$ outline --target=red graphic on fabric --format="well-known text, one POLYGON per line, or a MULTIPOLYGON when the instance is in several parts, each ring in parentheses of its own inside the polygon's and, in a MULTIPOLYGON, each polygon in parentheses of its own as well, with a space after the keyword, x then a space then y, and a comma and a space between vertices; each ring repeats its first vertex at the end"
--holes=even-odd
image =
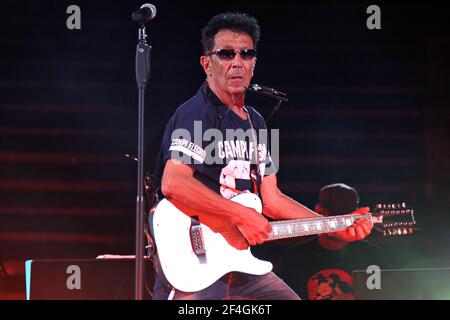
POLYGON ((354 300, 353 289, 353 283, 351 275, 344 271, 339 269, 327 269, 316 273, 308 280, 307 287, 309 300, 354 300))

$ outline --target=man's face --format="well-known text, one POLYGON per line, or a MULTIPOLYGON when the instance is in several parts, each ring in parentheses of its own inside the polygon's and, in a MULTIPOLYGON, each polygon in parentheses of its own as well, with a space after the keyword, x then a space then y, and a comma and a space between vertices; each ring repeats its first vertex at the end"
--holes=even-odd
MULTIPOLYGON (((238 96, 243 94, 249 85, 253 75, 253 71, 257 58, 243 59, 239 52, 233 59, 221 59, 219 55, 215 54, 201 57, 201 63, 207 75, 209 85, 214 92, 221 98, 225 96, 238 96)), ((248 34, 227 29, 219 31, 215 36, 214 41, 214 45, 212 52, 223 49, 230 49, 236 51, 240 51, 244 49, 254 49, 253 39, 248 34)))

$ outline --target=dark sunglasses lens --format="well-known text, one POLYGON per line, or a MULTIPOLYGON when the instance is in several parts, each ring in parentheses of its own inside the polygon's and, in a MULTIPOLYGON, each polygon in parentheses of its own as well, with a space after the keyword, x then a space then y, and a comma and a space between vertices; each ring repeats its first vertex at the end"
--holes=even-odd
MULTIPOLYGON (((214 53, 222 60, 232 60, 236 57, 237 52, 231 49, 222 49, 215 52, 214 53)), ((242 59, 247 60, 253 59, 256 55, 256 50, 252 49, 245 49, 240 51, 239 52, 239 53, 242 59)))
POLYGON ((251 59, 255 57, 256 57, 256 50, 252 49, 248 49, 246 50, 242 50, 241 49, 240 54, 242 58, 243 59, 251 59))
POLYGON ((230 50, 225 49, 221 50, 218 50, 216 53, 219 58, 223 60, 232 60, 236 56, 236 52, 234 50, 230 50))

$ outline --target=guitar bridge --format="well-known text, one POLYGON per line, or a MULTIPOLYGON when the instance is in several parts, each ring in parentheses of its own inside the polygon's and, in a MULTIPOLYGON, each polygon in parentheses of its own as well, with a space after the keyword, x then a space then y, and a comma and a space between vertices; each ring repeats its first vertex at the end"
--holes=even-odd
POLYGON ((191 219, 190 233, 190 237, 192 248, 195 254, 199 257, 204 257, 206 254, 206 250, 204 244, 203 238, 202 227, 199 221, 198 216, 192 216, 191 219))

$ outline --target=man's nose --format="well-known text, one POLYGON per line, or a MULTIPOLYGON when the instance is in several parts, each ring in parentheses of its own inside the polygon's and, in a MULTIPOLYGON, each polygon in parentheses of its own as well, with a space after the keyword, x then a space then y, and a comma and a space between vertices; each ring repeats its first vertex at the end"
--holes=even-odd
POLYGON ((232 66, 235 67, 242 67, 243 65, 243 60, 239 52, 238 51, 232 61, 232 66))

